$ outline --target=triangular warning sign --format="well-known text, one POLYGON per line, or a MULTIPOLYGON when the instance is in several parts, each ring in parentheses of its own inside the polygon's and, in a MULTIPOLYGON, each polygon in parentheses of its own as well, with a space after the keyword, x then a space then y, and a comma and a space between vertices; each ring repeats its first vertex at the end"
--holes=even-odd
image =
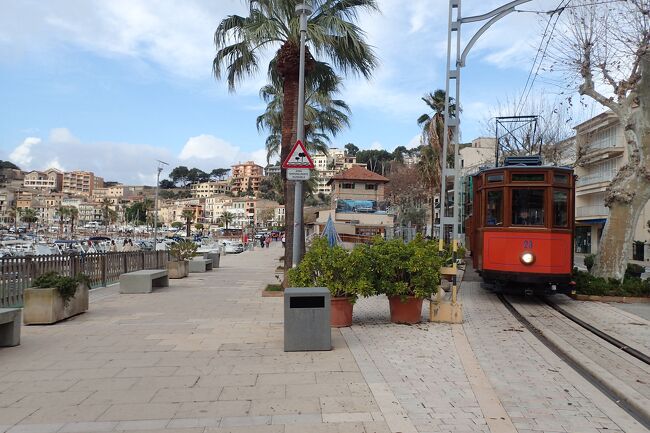
POLYGON ((293 147, 288 156, 282 164, 282 168, 289 169, 293 168, 297 168, 314 169, 315 167, 313 162, 304 145, 301 140, 298 140, 293 147))

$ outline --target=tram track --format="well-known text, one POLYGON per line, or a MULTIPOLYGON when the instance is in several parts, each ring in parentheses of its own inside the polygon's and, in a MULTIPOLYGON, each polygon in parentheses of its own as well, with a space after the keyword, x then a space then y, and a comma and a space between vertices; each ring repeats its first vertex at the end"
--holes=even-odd
POLYGON ((503 294, 496 295, 514 317, 540 341, 568 365, 639 422, 650 430, 650 402, 648 390, 650 385, 642 380, 633 378, 643 378, 650 377, 650 371, 647 354, 626 344, 593 325, 588 323, 549 301, 531 298, 521 302, 511 300, 503 294), (590 343, 594 346, 585 350, 590 343), (610 362, 604 362, 609 355, 610 362))

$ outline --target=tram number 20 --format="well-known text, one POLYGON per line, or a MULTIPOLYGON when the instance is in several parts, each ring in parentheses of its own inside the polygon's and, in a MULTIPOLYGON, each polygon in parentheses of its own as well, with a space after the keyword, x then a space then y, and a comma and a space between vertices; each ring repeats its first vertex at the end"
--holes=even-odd
POLYGON ((533 241, 531 240, 524 240, 523 243, 523 248, 532 249, 533 247, 533 241))

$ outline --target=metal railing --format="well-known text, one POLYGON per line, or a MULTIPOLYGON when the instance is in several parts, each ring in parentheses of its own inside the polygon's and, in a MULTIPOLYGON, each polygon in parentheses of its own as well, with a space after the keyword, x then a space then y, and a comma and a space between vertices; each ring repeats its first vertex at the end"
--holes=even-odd
POLYGON ((599 173, 579 177, 576 182, 576 186, 581 186, 593 184, 603 182, 611 182, 613 179, 616 172, 612 171, 611 172, 599 173))
POLYGON ((47 255, 23 257, 10 257, 0 258, 0 307, 21 307, 23 303, 23 293, 25 289, 31 287, 35 278, 45 273, 53 271, 62 275, 73 276, 81 273, 88 277, 92 288, 105 286, 118 281, 121 274, 138 270, 164 268, 169 258, 168 251, 141 251, 139 252, 118 252, 63 255, 47 255))
POLYGON ((595 205, 593 206, 584 206, 576 208, 576 217, 580 218, 589 217, 596 217, 605 216, 609 215, 609 208, 603 205, 595 205))

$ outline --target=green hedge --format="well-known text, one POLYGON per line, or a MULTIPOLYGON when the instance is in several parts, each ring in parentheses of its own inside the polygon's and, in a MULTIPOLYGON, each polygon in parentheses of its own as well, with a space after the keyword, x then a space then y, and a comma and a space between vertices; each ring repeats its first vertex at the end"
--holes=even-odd
POLYGON ((610 278, 606 279, 594 276, 586 272, 577 270, 577 267, 574 271, 574 280, 576 283, 576 293, 586 295, 609 296, 630 296, 639 297, 650 296, 650 280, 643 280, 637 277, 627 276, 622 283, 618 280, 610 278))

